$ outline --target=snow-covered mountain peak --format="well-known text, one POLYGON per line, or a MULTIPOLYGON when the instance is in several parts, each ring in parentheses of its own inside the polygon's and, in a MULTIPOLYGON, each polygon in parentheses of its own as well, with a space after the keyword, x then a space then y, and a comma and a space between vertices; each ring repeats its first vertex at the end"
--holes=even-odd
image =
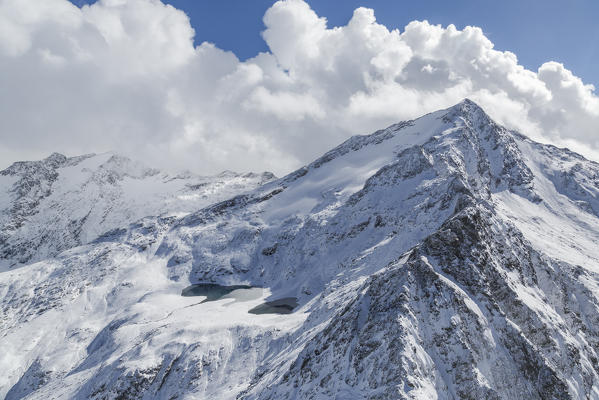
POLYGON ((367 180, 383 169, 408 170, 425 166, 419 164, 433 162, 435 157, 446 166, 447 175, 460 174, 468 186, 470 178, 482 179, 488 182, 478 184, 490 191, 500 191, 506 188, 534 198, 531 188, 532 175, 515 140, 517 135, 498 125, 475 103, 467 99, 452 107, 428 114, 415 120, 401 122, 369 135, 354 136, 316 160, 281 179, 279 183, 273 182, 271 186, 279 185, 285 188, 277 197, 271 213, 272 218, 283 220, 293 215, 309 213, 313 210, 327 208, 324 204, 334 198, 341 203, 363 188, 367 180))
POLYGON ((56 168, 57 167, 62 165, 67 161, 67 157, 62 154, 55 152, 43 160, 43 162, 52 166, 56 168))
MULTIPOLYGON (((356 398, 375 399, 599 399, 599 165, 567 150, 536 143, 497 124, 476 104, 466 99, 455 106, 363 136, 355 136, 308 165, 278 180, 269 175, 224 173, 211 179, 149 173, 128 161, 110 156, 90 156, 75 164, 55 156, 57 168, 41 163, 53 180, 35 215, 59 208, 68 216, 78 216, 70 203, 85 204, 86 198, 109 199, 97 214, 93 205, 81 232, 100 226, 114 228, 97 235, 49 259, 32 252, 39 262, 1 273, 0 351, 9 355, 0 360, 0 394, 11 398, 165 398, 282 399, 356 398), (216 301, 181 294, 190 283, 253 286, 255 297, 225 296, 216 301), (299 305, 288 315, 249 313, 264 302, 291 299, 299 305), (115 213, 130 206, 151 216, 134 220, 115 213), (99 215, 117 215, 112 224, 105 224, 99 215), (242 194, 230 189, 246 182, 242 194), (210 195, 201 205, 196 196, 210 195)), ((7 238, 22 237, 22 248, 38 246, 37 235, 18 235, 26 230, 12 229, 7 238)), ((66 223, 26 217, 23 224, 37 230, 66 223)), ((2 174, 2 188, 14 185, 16 175, 2 174)), ((22 192, 39 193, 41 185, 35 183, 22 192)), ((0 194, 13 202, 15 193, 0 194)))
POLYGON ((466 116, 473 119, 481 119, 490 120, 489 116, 486 113, 478 104, 468 98, 465 98, 460 102, 452 106, 445 110, 447 115, 459 115, 466 116))

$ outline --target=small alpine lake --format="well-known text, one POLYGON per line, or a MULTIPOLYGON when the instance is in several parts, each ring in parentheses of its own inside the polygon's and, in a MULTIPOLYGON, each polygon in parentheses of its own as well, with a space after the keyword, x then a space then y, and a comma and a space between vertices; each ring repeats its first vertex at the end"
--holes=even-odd
MULTIPOLYGON (((181 295, 185 297, 201 296, 206 298, 199 304, 226 299, 234 299, 234 303, 239 302, 245 302, 260 299, 264 293, 264 289, 260 287, 255 287, 247 285, 236 285, 226 286, 213 283, 200 283, 188 286, 182 290, 181 295)), ((249 310, 248 313, 253 314, 290 314, 298 305, 297 298, 293 297, 287 297, 271 301, 265 302, 249 310)))
POLYGON ((297 298, 293 297, 289 297, 267 302, 266 302, 255 307, 247 311, 252 314, 288 314, 292 313, 294 309, 298 306, 297 298))

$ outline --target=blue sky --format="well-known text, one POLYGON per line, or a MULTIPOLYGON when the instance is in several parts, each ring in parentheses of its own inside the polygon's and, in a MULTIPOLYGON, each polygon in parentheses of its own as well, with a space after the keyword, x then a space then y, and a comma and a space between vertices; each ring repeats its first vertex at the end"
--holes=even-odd
MULTIPOLYGON (((308 0, 309 5, 320 15, 327 18, 329 27, 345 25, 350 18, 354 9, 361 6, 374 9, 377 21, 391 28, 402 28, 412 20, 424 20, 445 26, 452 23, 460 29, 468 25, 480 26, 497 49, 513 51, 523 66, 534 71, 545 61, 559 61, 585 82, 599 87, 599 11, 599 1, 591 0, 512 0, 476 2, 472 0, 434 1, 348 0, 341 1, 328 0, 308 0)), ((273 4, 274 0, 221 0, 217 1, 171 0, 166 2, 187 13, 196 32, 196 44, 209 40, 224 50, 232 50, 241 60, 252 57, 261 51, 267 51, 267 45, 259 34, 264 28, 262 18, 266 10, 273 4)), ((94 2, 84 0, 72 0, 77 6, 94 2)))

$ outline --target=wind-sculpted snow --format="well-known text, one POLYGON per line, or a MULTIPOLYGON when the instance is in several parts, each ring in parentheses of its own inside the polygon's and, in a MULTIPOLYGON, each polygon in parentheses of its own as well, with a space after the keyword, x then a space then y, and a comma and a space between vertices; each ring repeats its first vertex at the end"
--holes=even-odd
MULTIPOLYGON (((105 230, 85 246, 73 248, 50 259, 0 274, 2 309, 0 351, 8 355, 0 361, 4 373, 0 385, 7 398, 147 398, 300 399, 599 399, 599 166, 567 150, 535 143, 494 123, 477 105, 467 100, 453 107, 369 135, 354 137, 300 170, 247 192, 187 213, 158 213, 105 230), (245 301, 226 299, 204 302, 202 297, 180 296, 186 285, 199 282, 264 287, 263 296, 245 301), (263 302, 296 297, 300 305, 289 315, 247 313, 263 302)), ((50 176, 43 182, 58 182, 52 167, 38 166, 50 176)), ((46 193, 50 183, 32 185, 37 193, 46 193)), ((117 171, 114 182, 124 178, 117 171)))

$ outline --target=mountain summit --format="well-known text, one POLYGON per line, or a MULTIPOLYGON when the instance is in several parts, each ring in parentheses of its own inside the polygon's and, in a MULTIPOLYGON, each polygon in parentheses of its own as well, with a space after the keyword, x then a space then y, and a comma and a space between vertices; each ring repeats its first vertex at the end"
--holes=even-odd
MULTIPOLYGON (((303 168, 245 193, 169 219, 148 218, 108 231, 88 243, 0 275, 2 302, 0 341, 1 361, 0 393, 8 398, 86 398, 353 399, 599 399, 599 165, 565 149, 536 143, 495 123, 480 107, 467 99, 457 105, 367 135, 353 137, 303 168)), ((45 163, 64 163, 58 155, 45 163)))

